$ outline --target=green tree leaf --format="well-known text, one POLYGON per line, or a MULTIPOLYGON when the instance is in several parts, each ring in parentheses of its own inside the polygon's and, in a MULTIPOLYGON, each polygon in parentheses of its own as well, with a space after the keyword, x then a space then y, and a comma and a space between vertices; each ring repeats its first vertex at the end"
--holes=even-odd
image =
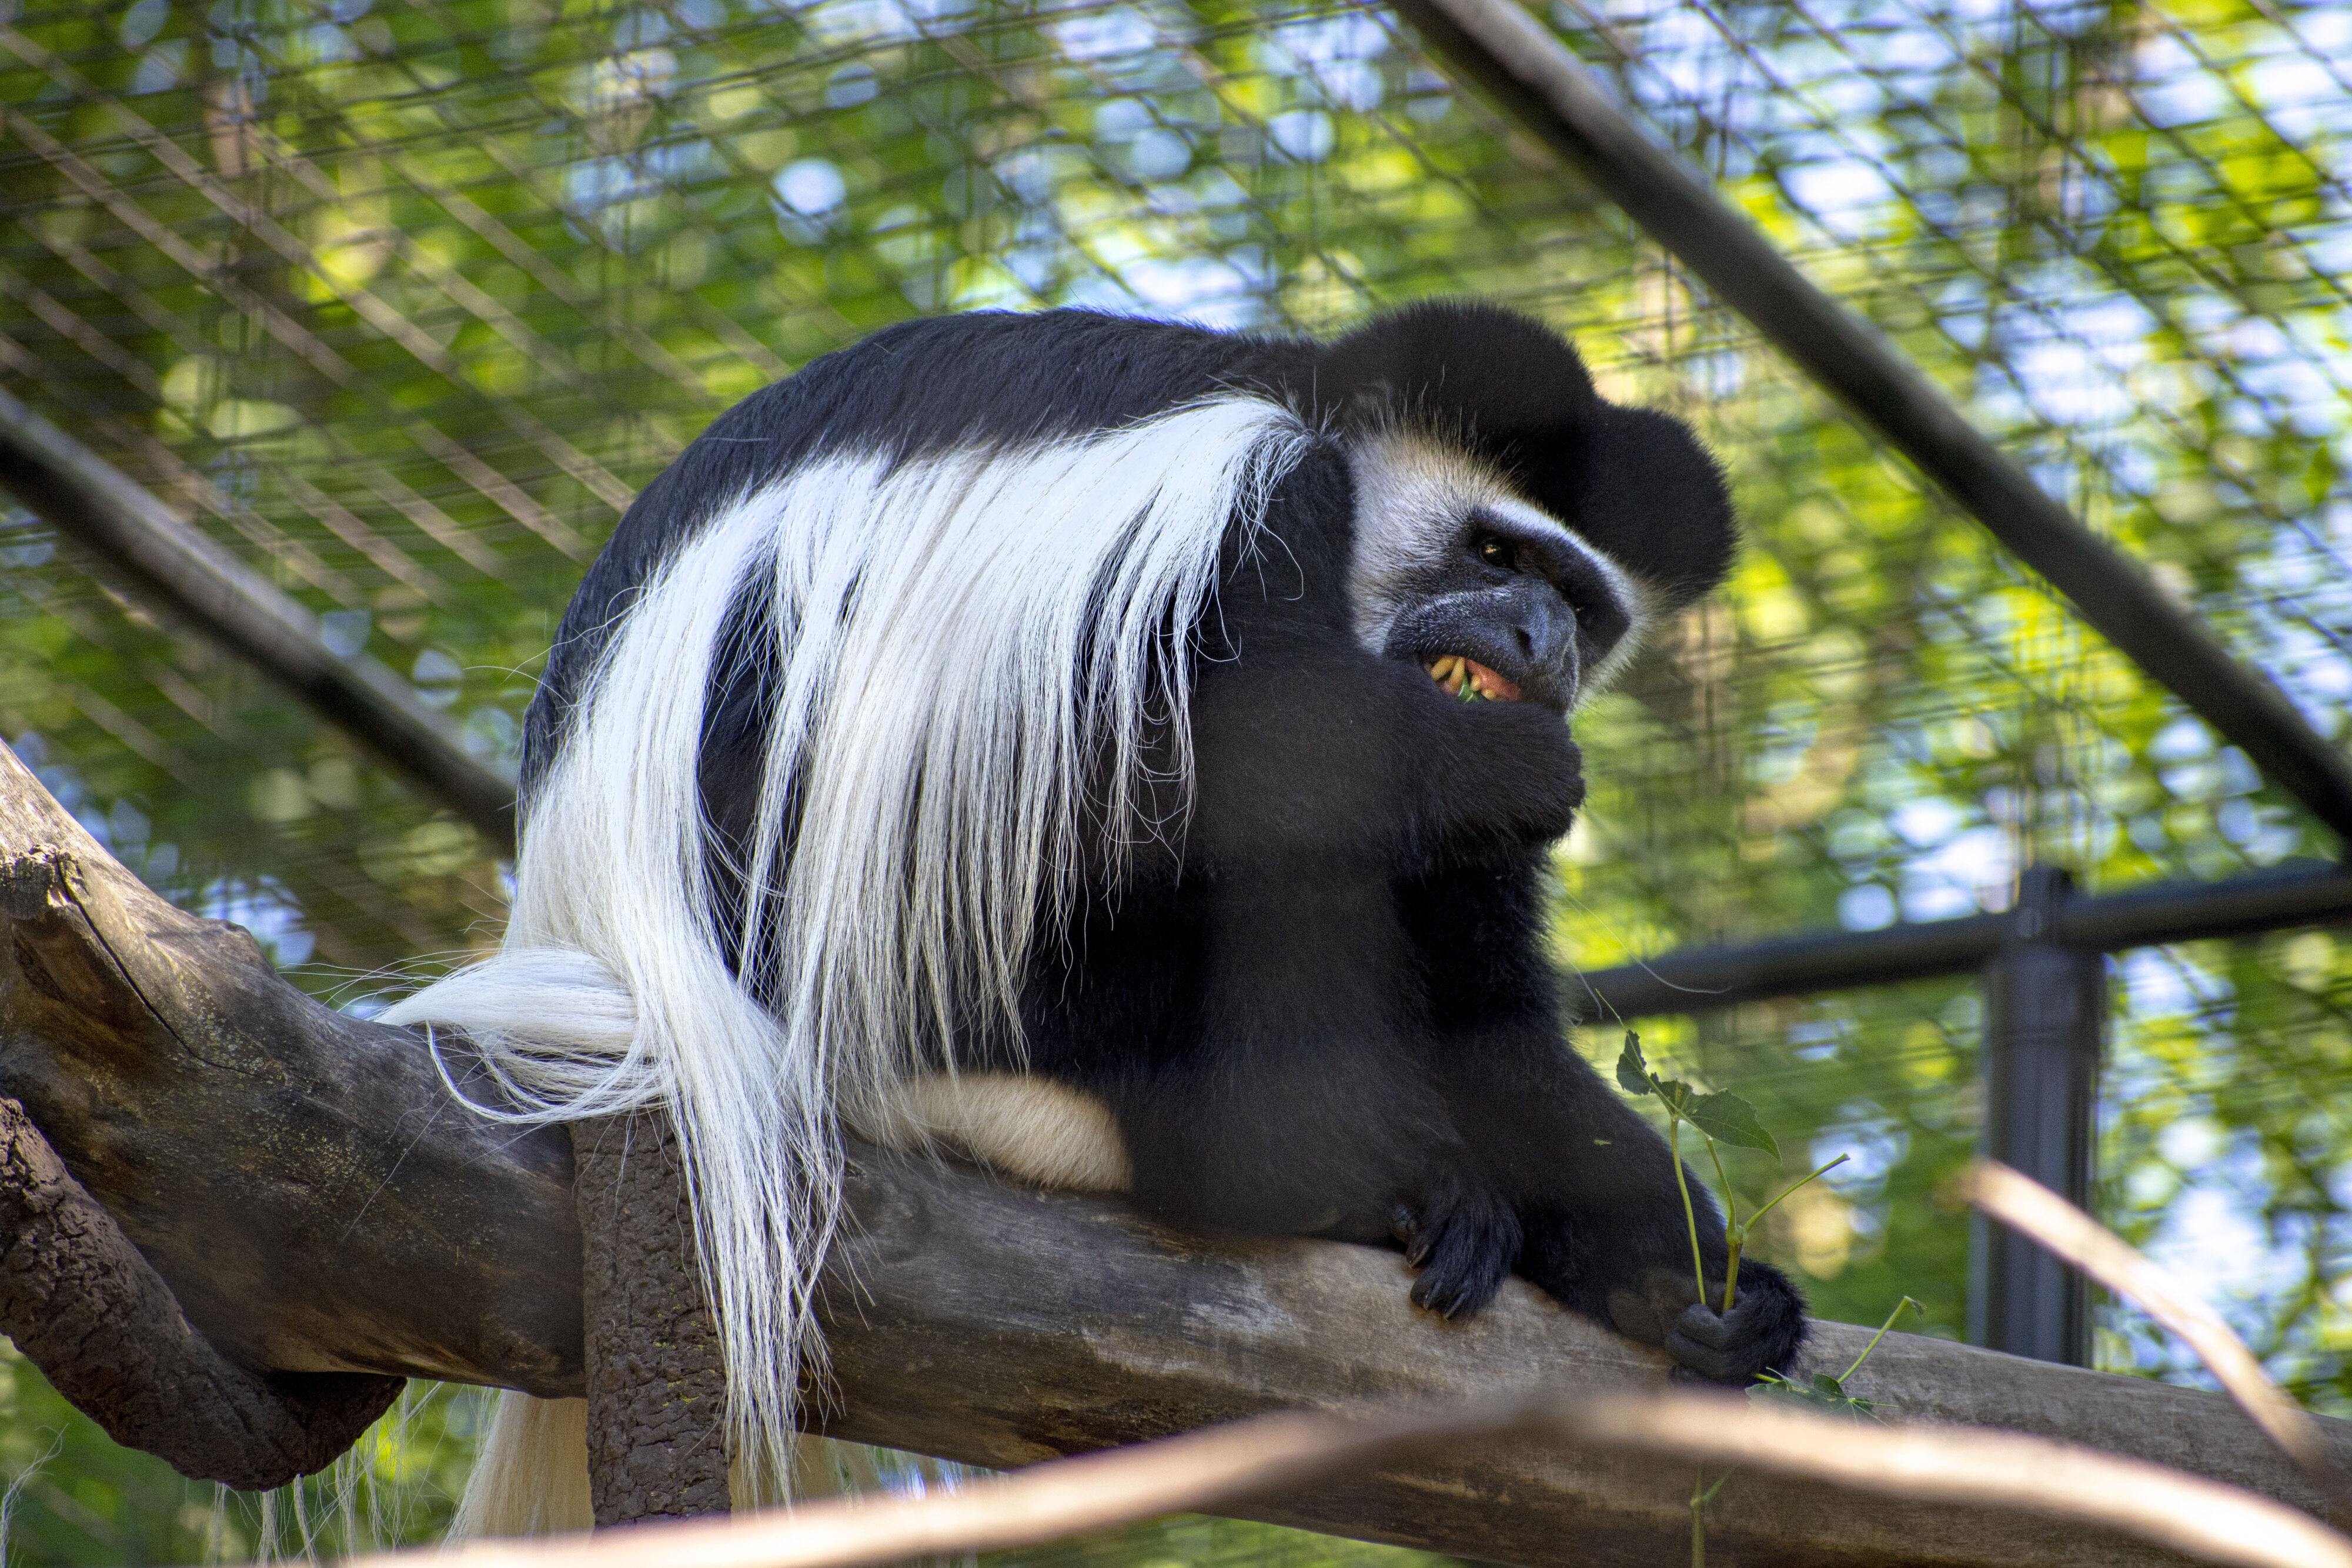
POLYGON ((1625 1092, 1636 1095, 1645 1095, 1653 1092, 1654 1081, 1649 1071, 1640 1045, 1638 1034, 1630 1030, 1625 1034, 1622 1051, 1616 1065, 1616 1079, 1625 1092))
POLYGON ((1720 1143, 1759 1150, 1778 1158, 1780 1153, 1776 1141, 1761 1124, 1753 1106, 1744 1098, 1727 1092, 1690 1095, 1682 1113, 1703 1133, 1720 1143))

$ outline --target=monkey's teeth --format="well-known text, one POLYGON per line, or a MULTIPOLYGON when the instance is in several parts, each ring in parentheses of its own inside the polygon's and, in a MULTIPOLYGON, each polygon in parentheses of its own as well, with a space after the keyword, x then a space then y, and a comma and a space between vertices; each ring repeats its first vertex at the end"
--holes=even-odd
POLYGON ((1424 666, 1429 674, 1447 694, 1463 702, 1522 700, 1523 693, 1519 687, 1493 670, 1464 655, 1438 655, 1424 666))
POLYGON ((1482 697, 1489 700, 1511 702, 1521 700, 1523 694, 1520 688, 1486 666, 1465 659, 1464 663, 1467 667, 1467 680, 1482 697))

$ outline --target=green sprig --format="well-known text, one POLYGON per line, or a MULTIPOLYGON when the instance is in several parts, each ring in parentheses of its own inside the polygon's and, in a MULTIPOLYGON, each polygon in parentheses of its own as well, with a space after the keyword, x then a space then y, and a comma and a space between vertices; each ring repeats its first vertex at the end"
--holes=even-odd
POLYGON ((1668 1114, 1670 1149, 1691 1240, 1697 1292, 1702 1302, 1709 1299, 1694 1208, 1679 1152, 1679 1127, 1687 1121, 1704 1138, 1722 1191, 1726 1218, 1727 1274, 1720 1312, 1729 1312, 1735 1304, 1739 1261, 1753 1224, 1786 1197, 1851 1156, 1841 1155, 1811 1173, 1742 1222, 1717 1145, 1753 1148, 1779 1159, 1780 1148, 1748 1101, 1729 1092, 1702 1092, 1685 1082, 1664 1078, 1649 1069, 1635 1031, 1627 1030, 1615 1071, 1619 1083, 1628 1093, 1655 1097, 1668 1114))

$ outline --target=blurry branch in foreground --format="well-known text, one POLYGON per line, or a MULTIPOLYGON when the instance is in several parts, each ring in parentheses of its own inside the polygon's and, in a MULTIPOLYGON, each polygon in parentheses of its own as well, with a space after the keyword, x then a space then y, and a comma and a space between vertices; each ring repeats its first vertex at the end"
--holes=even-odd
POLYGON ((2038 1513, 2057 1521, 2115 1531, 2195 1559, 2254 1568, 2352 1568, 2352 1541, 2285 1504, 2185 1472, 2021 1434, 1947 1427, 1901 1428, 1759 1406, 1724 1393, 1664 1393, 1482 1403, 1414 1414, 1281 1414, 1031 1468, 945 1495, 831 1501, 724 1520, 655 1524, 534 1542, 499 1541, 355 1559, 351 1568, 394 1568, 436 1558, 459 1568, 820 1568, 1029 1545, 1174 1511, 1214 1508, 1391 1458, 1415 1448, 1517 1437, 1767 1471, 1916 1501, 2038 1513))
POLYGON ((1988 1160, 1972 1166, 1960 1179, 1959 1191, 1967 1200, 2140 1308, 2188 1343, 2251 1418, 2289 1455, 2317 1475, 2336 1479, 2339 1476, 2313 1419, 2271 1379, 2249 1348, 2217 1313, 2184 1291, 2168 1273, 2088 1215, 2051 1190, 2003 1164, 1988 1160))

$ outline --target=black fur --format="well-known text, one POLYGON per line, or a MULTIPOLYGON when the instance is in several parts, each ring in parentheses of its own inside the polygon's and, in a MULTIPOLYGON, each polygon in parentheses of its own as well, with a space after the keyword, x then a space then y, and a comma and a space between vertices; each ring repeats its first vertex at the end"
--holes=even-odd
POLYGON ((1434 300, 1381 317, 1333 344, 1323 365, 1323 402, 1376 420, 1402 414, 1428 421, 1512 474, 1528 497, 1677 602, 1687 602, 1722 580, 1735 538, 1718 470, 1684 424, 1656 411, 1619 407, 1601 401, 1575 350, 1540 324, 1484 304, 1434 300))
MULTIPOLYGON (((572 605, 528 732, 527 776, 537 778, 605 627, 656 561, 719 506, 814 455, 843 448, 914 457, 958 444, 1026 442, 1115 426, 1228 386, 1283 398, 1332 434, 1285 481, 1266 520, 1281 549, 1228 551, 1219 605, 1194 633, 1196 795, 1176 842, 1148 847, 1118 887, 1092 887, 1066 927, 1038 931, 1024 1004, 1025 1066, 1107 1102, 1129 1141, 1138 1203, 1191 1224, 1399 1242, 1420 1270, 1413 1300, 1453 1317, 1476 1312, 1514 1270, 1573 1308, 1666 1348, 1696 1375, 1735 1383, 1786 1364, 1804 1333, 1801 1299, 1776 1270, 1745 1263, 1739 1307, 1723 1318, 1696 1301, 1684 1214, 1665 1143, 1567 1043, 1555 978, 1540 953, 1546 847, 1568 829, 1583 793, 1580 754, 1553 703, 1456 703, 1433 683, 1412 645, 1368 653, 1355 636, 1346 589, 1356 505, 1345 443, 1366 431, 1412 421, 1505 466, 1524 493, 1608 552, 1668 609, 1720 580, 1734 539, 1716 468, 1678 422, 1601 402, 1573 350, 1540 326, 1486 307, 1442 304, 1387 316, 1328 348, 1066 312, 960 317, 898 327, 820 361, 730 411, 639 499, 572 605)), ((766 704, 759 670, 737 666, 709 695, 701 786, 717 848, 741 843, 766 704)), ((1544 571, 1496 590, 1506 620, 1525 611, 1530 581, 1567 601, 1593 589, 1544 571)), ((1706 1270, 1719 1282, 1726 1261, 1718 1211, 1692 1177, 1706 1270)), ((1022 1066, 1003 1040, 966 1041, 979 1065, 1022 1066)))

